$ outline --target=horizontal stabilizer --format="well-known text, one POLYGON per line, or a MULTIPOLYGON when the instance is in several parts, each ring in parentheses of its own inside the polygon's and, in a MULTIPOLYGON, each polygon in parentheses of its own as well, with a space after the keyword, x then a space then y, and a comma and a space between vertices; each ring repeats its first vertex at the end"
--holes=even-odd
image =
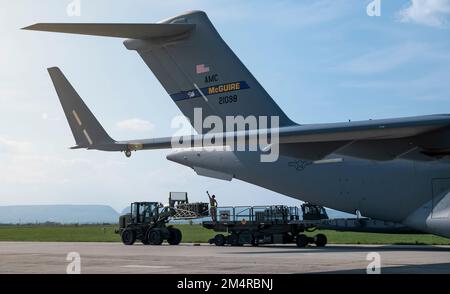
POLYGON ((51 78, 67 119, 77 145, 72 149, 83 148, 98 148, 102 145, 113 145, 114 141, 106 132, 69 82, 59 68, 55 67, 47 69, 51 78))
POLYGON ((190 31, 195 28, 195 24, 109 24, 87 23, 39 23, 23 28, 25 30, 43 31, 65 33, 99 36, 138 39, 146 39, 168 37, 179 35, 190 31))

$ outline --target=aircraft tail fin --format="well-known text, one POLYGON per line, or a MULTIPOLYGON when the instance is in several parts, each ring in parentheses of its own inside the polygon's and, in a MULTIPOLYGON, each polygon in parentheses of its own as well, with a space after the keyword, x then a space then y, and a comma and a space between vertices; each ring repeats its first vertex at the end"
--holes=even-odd
MULTIPOLYGON (((32 30, 58 32, 110 37, 129 38, 123 42, 127 49, 137 51, 185 116, 189 118, 194 128, 201 134, 211 130, 207 127, 203 128, 203 122, 198 123, 195 119, 196 110, 202 110, 202 117, 213 116, 219 117, 224 121, 229 117, 279 117, 279 127, 295 125, 269 95, 221 37, 205 13, 201 11, 190 11, 190 12, 153 24, 57 24, 41 23, 30 26, 24 29, 32 30)), ((249 125, 248 128, 256 128, 249 125)))
POLYGON ((210 116, 218 116, 225 122, 227 117, 269 117, 278 116, 280 127, 295 125, 282 110, 230 48, 221 37, 205 13, 201 11, 192 11, 161 22, 167 24, 181 23, 195 25, 195 30, 178 39, 164 38, 157 40, 126 40, 124 43, 128 50, 136 50, 158 79, 178 107, 190 120, 197 132, 202 133, 211 130, 205 129, 195 121, 195 110, 201 109, 203 118, 210 116))
POLYGON ((106 145, 112 145, 115 141, 109 136, 72 86, 58 67, 48 68, 48 71, 52 80, 63 109, 77 145, 73 148, 78 148, 99 149, 99 146, 106 145))

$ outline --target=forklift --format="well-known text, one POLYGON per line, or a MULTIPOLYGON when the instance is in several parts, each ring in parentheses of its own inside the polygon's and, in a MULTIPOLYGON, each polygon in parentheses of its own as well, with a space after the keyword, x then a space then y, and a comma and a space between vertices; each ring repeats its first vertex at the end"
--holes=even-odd
POLYGON ((161 245, 166 240, 171 245, 179 245, 182 239, 182 234, 180 230, 171 226, 166 225, 171 217, 172 217, 176 214, 176 210, 171 207, 163 207, 163 205, 157 202, 136 202, 131 204, 131 212, 127 214, 120 216, 119 221, 119 228, 117 231, 121 236, 122 244, 129 245, 133 245, 136 240, 140 240, 144 245, 161 245))

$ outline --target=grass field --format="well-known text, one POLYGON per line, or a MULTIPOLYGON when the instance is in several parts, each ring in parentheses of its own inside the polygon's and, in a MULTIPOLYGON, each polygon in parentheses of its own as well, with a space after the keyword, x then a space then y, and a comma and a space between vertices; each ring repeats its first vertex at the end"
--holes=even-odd
MULTIPOLYGON (((0 241, 14 241, 67 242, 120 242, 120 235, 113 233, 118 226, 112 225, 88 225, 46 226, 42 225, 20 226, 0 226, 0 241)), ((206 242, 216 234, 212 231, 205 229, 199 225, 175 225, 182 231, 183 237, 183 242, 192 243, 199 243, 206 242)))
MULTIPOLYGON (((120 242, 120 237, 113 231, 118 227, 113 225, 84 225, 52 226, 35 225, 31 226, 0 226, 0 241, 38 241, 43 242, 47 241, 64 242, 120 242)), ((328 238, 329 243, 334 244, 413 244, 436 245, 450 245, 450 239, 443 238, 431 235, 411 235, 405 234, 399 235, 364 233, 342 232, 328 231, 319 231, 325 234, 328 238)), ((199 225, 175 225, 183 232, 183 238, 182 242, 191 243, 205 243, 216 234, 214 231, 205 229, 199 225)), ((310 236, 315 233, 309 233, 310 236)))

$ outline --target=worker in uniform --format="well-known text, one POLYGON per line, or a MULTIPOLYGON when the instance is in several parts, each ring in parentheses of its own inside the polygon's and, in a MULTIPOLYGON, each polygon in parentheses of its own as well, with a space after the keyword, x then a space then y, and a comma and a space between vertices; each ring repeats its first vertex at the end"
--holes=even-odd
POLYGON ((209 192, 207 190, 208 198, 209 196, 210 206, 210 213, 211 217, 214 222, 217 222, 217 207, 218 205, 215 195, 210 196, 209 192))

